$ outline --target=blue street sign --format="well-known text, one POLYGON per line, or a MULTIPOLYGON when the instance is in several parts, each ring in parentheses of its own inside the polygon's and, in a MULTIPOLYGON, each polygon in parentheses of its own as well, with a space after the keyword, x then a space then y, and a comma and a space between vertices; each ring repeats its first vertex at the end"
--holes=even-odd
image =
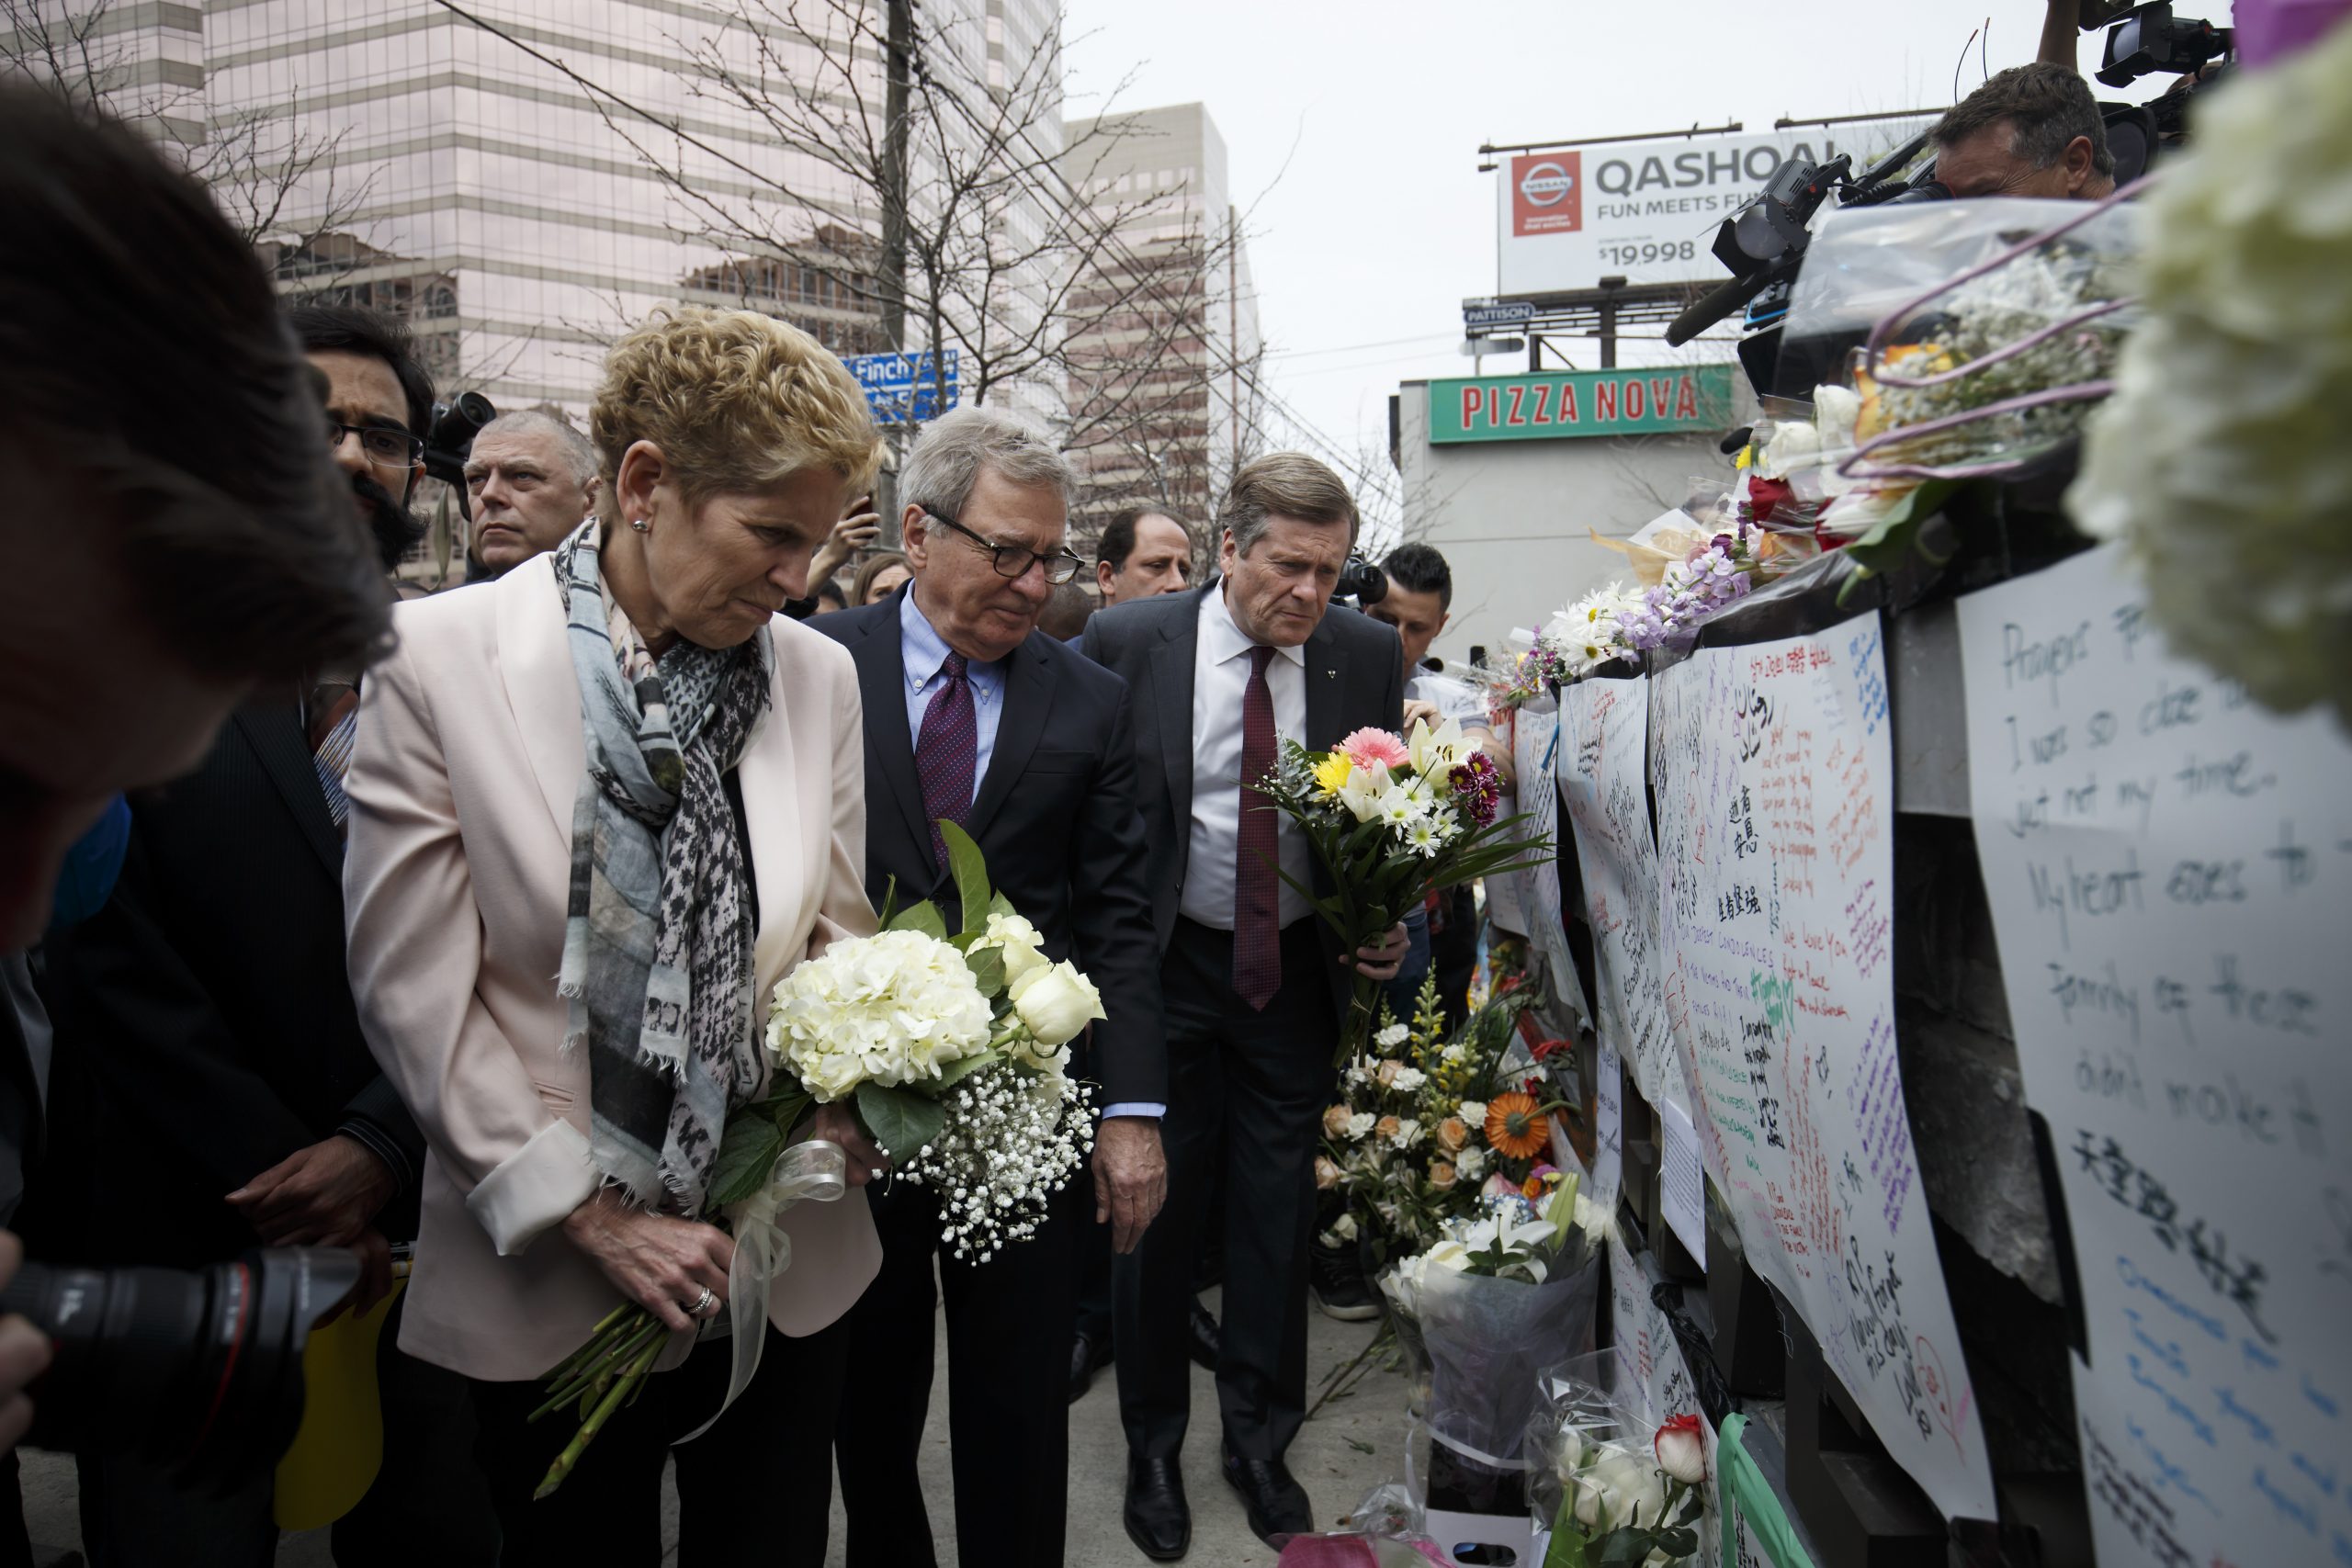
POLYGON ((1483 329, 1523 325, 1532 319, 1534 308, 1529 303, 1465 302, 1464 306, 1464 332, 1475 336, 1483 329))
POLYGON ((944 355, 944 377, 935 379, 933 354, 929 350, 910 354, 890 353, 846 356, 843 362, 864 389, 876 421, 887 425, 930 420, 958 401, 958 351, 949 348, 944 355), (938 381, 944 378, 944 398, 938 381))

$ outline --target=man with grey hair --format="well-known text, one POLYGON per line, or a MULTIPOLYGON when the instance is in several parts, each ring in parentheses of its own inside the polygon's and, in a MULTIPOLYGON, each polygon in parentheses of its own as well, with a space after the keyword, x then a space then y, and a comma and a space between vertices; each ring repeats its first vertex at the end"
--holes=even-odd
POLYGON ((1155 934, 1138 796, 1136 749, 1125 682, 1036 629, 1040 612, 1083 565, 1064 543, 1074 475, 1063 455, 1029 422, 990 407, 951 411, 921 434, 901 473, 902 536, 912 581, 888 599, 808 623, 849 648, 862 684, 868 788, 867 884, 874 901, 933 899, 956 930, 962 919, 938 821, 954 819, 979 843, 995 886, 1040 933, 1048 957, 1072 960, 1099 986, 1108 1015, 1094 1028, 1086 1076, 1100 1085, 1092 1216, 1059 1202, 1035 1235, 978 1267, 940 1248, 937 1195, 906 1184, 868 1189, 884 1249, 882 1273, 847 1318, 835 1348, 861 1370, 836 1431, 851 1568, 931 1564, 934 1559, 917 1473, 931 1390, 934 1258, 948 1317, 951 1440, 959 1561, 1012 1568, 1063 1562, 1068 1464, 1069 1306, 1078 1224, 1109 1224, 1118 1251, 1133 1251, 1165 1193, 1159 1124, 1168 1096, 1155 934))
POLYGON ((1958 197, 2007 196, 2097 200, 2115 190, 2114 168, 2098 105, 2084 79, 2067 65, 2041 62, 2001 71, 1948 112, 1930 135, 1936 153, 1936 178, 1958 197))
POLYGON ((475 527, 471 551, 489 576, 496 577, 561 543, 594 509, 599 468, 595 453, 583 434, 560 418, 535 409, 502 414, 476 434, 464 471, 475 527))

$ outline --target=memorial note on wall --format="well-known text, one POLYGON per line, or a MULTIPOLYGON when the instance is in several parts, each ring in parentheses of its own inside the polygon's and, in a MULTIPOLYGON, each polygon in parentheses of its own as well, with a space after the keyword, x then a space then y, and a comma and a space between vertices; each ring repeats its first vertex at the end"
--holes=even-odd
POLYGON ((1948 1516, 1994 1517, 1991 1472, 1982 1427, 1931 1234, 1895 1053, 1892 974, 1892 773, 1888 696, 1878 618, 1869 614, 1812 637, 1700 652, 1652 679, 1653 768, 1657 801, 1661 940, 1676 964, 1666 1010, 1693 1078, 1702 1148, 1754 1267, 1793 1302, 1883 1444, 1948 1516))
POLYGON ((1657 863, 1645 784, 1649 681, 1644 680, 1587 680, 1564 688, 1560 701, 1558 775, 1577 853, 1592 934, 1600 1032, 1623 1055, 1644 1099, 1657 1104, 1667 1075, 1678 1072, 1665 1015, 1665 965, 1657 939, 1657 863))
MULTIPOLYGON (((1559 796, 1554 779, 1560 721, 1558 713, 1522 709, 1517 714, 1513 735, 1513 758, 1518 784, 1518 808, 1531 818, 1516 830, 1518 837, 1559 841, 1559 796)), ((1520 884, 1522 919, 1532 944, 1542 953, 1553 994, 1561 999, 1570 1017, 1581 1014, 1580 985, 1569 953, 1562 911, 1560 880, 1556 858, 1549 856, 1522 874, 1520 884)))
POLYGON ((2102 1568, 2352 1563, 2352 747, 2326 716, 2278 719, 2201 665, 2171 657, 2109 549, 1961 601, 1973 812, 2029 1104, 2048 1122, 2080 1282, 2088 1357, 2073 1364, 2085 1482, 2102 1568))

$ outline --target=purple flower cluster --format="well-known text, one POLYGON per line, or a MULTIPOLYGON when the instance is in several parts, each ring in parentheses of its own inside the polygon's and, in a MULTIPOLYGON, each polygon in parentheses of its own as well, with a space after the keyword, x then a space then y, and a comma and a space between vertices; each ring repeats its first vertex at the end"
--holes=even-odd
POLYGON ((1500 784, 1494 762, 1483 750, 1474 751, 1466 761, 1453 768, 1448 777, 1461 812, 1480 829, 1493 824, 1499 806, 1500 784))
POLYGON ((1634 648, 1647 650, 1688 636, 1698 624, 1748 593, 1751 585, 1746 564, 1739 558, 1746 553, 1746 527, 1738 534, 1718 534, 1704 546, 1695 548, 1684 561, 1668 567, 1659 584, 1647 590, 1640 607, 1618 622, 1634 648))

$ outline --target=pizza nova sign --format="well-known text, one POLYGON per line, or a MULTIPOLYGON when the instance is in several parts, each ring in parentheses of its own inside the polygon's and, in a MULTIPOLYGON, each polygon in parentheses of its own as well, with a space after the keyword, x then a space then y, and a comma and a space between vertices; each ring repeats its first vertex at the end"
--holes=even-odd
POLYGON ((1608 370, 1441 379, 1430 381, 1430 439, 1433 444, 1658 434, 1721 429, 1731 418, 1734 367, 1725 364, 1650 369, 1608 370))

